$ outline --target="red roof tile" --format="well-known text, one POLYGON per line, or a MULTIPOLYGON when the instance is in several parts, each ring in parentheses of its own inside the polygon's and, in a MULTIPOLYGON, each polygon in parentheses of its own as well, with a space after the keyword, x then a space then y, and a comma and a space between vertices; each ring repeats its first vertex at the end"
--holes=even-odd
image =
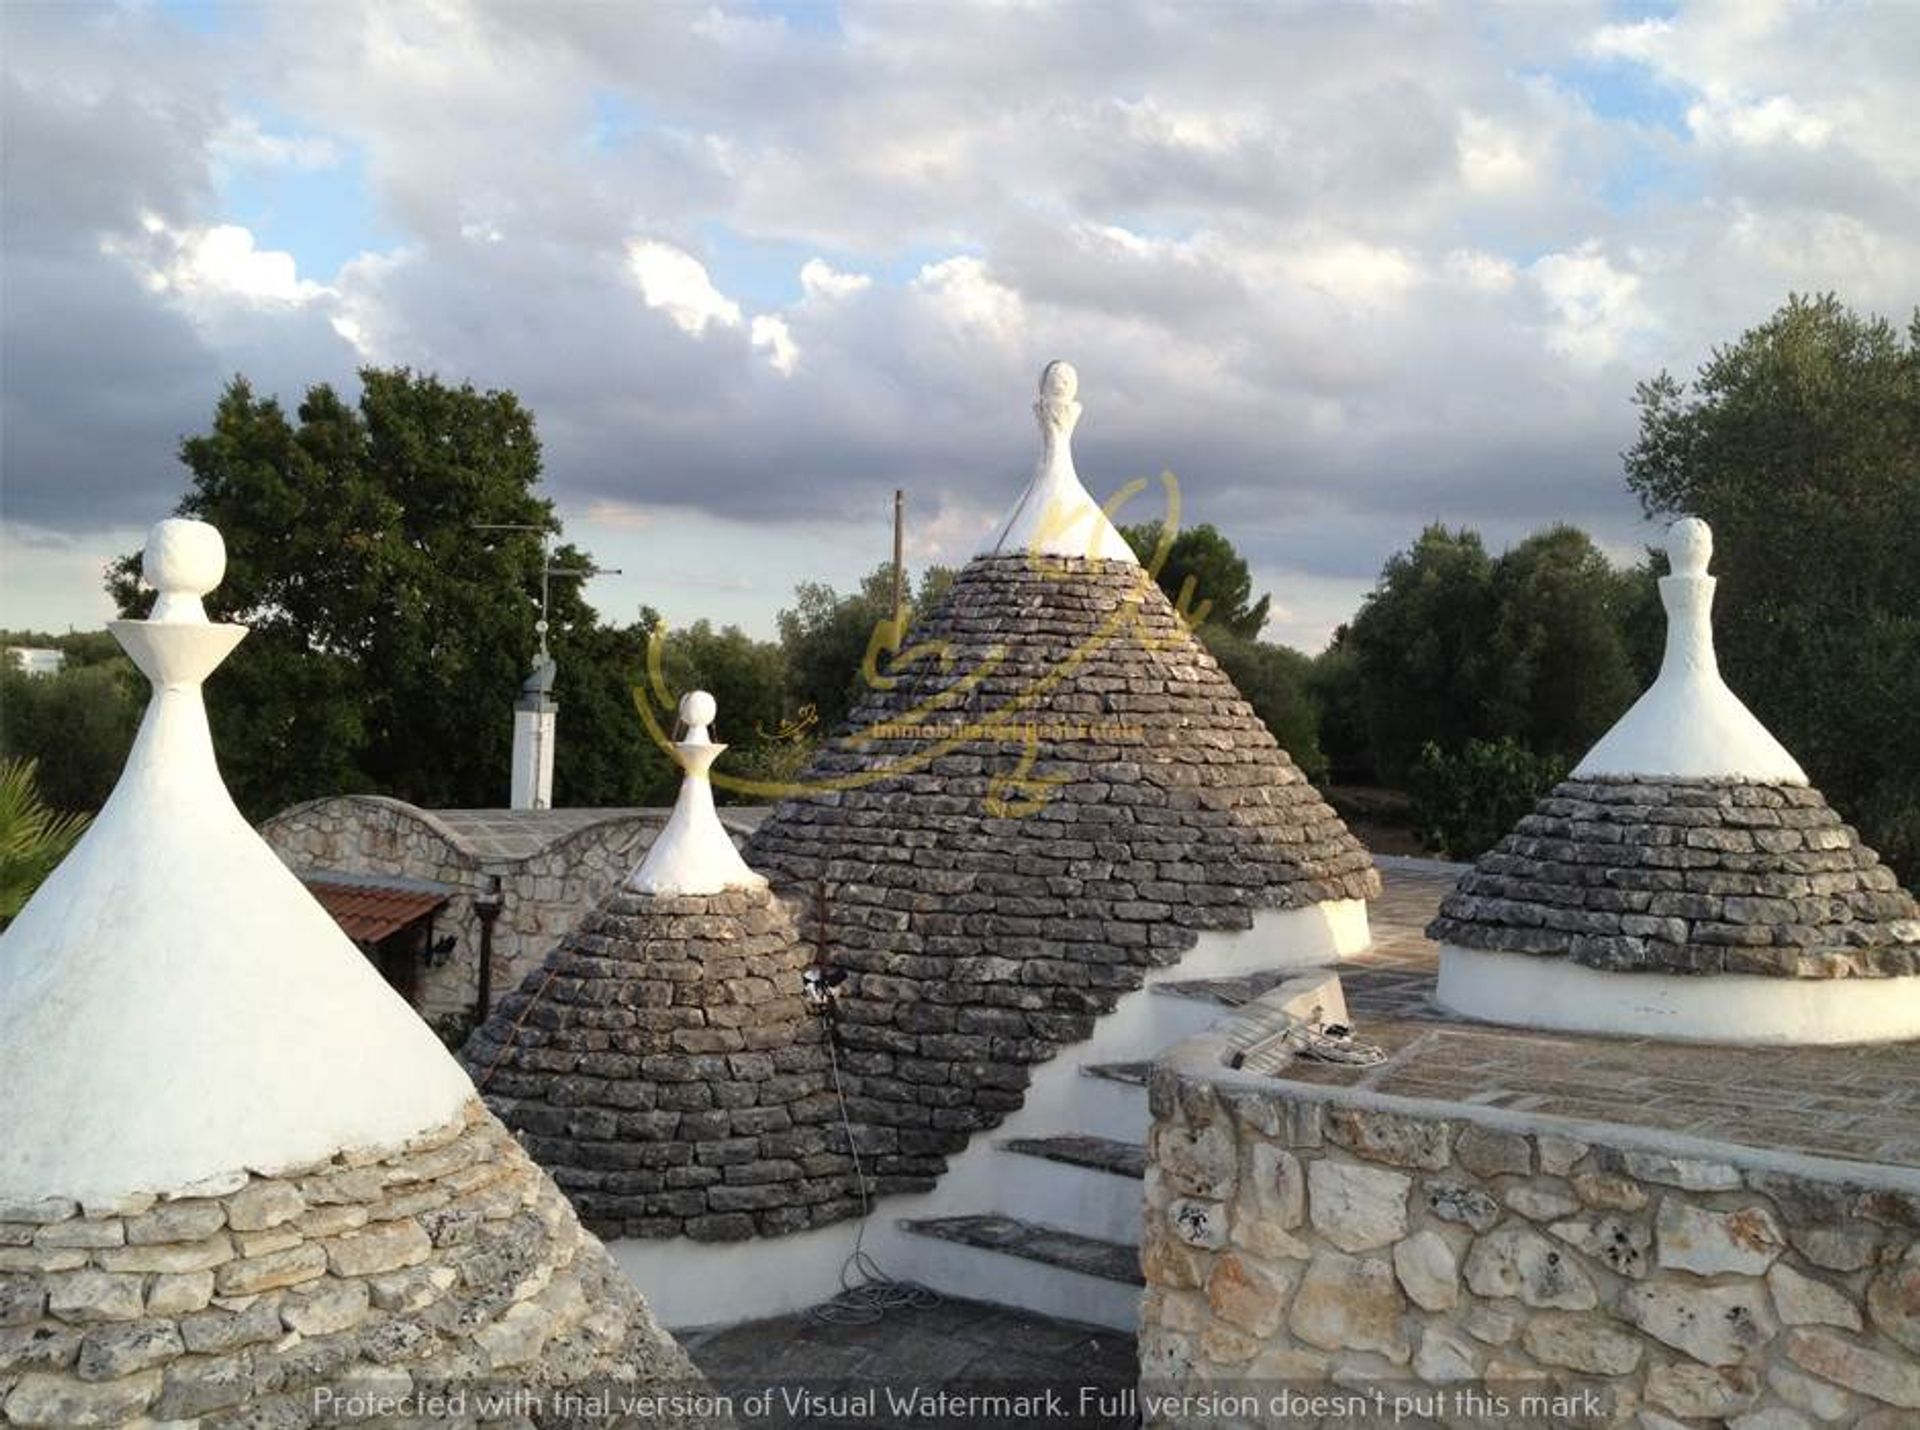
POLYGON ((435 892, 365 884, 348 884, 308 881, 307 888, 337 922, 348 938, 361 943, 376 942, 443 907, 448 901, 448 895, 435 892))

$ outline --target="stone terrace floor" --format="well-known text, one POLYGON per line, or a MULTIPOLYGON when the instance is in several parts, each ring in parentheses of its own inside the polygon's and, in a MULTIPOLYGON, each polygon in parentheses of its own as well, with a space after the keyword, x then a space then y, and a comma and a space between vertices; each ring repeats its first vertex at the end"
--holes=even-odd
POLYGON ((775 1414, 765 1418, 741 1417, 742 1429, 859 1426, 899 1423, 887 1410, 886 1389, 958 1396, 1012 1392, 1029 1395, 1054 1386, 1067 1413, 1039 1422, 1030 1417, 932 1419, 915 1416, 912 1424, 1109 1426, 1129 1423, 1123 1414, 1077 1415, 1082 1387, 1117 1401, 1138 1379, 1135 1338, 1122 1332, 1051 1319, 1028 1312, 964 1300, 944 1300, 932 1307, 894 1309, 872 1324, 824 1324, 806 1312, 725 1327, 681 1333, 679 1339, 716 1388, 739 1399, 768 1387, 802 1386, 827 1396, 879 1387, 881 1396, 875 1415, 789 1413, 776 1401, 775 1414))
POLYGON ((1374 949, 1340 971, 1357 1035, 1389 1050, 1389 1062, 1367 1069, 1295 1062, 1284 1074, 1287 1080, 1360 1086, 1383 1094, 1494 1106, 1531 1113, 1654 1129, 1721 1143, 1879 1166, 1920 1168, 1920 1043, 1844 1048, 1740 1048, 1537 1032, 1461 1022, 1431 1003, 1438 951, 1420 932, 1458 873, 1458 867, 1410 860, 1382 860, 1386 893, 1373 909, 1374 949))

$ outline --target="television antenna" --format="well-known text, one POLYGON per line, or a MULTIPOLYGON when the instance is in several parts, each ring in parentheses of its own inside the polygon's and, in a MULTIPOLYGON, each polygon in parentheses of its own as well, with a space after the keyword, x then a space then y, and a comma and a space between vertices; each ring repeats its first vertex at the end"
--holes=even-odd
POLYGON ((534 627, 539 640, 539 656, 542 662, 550 661, 549 645, 551 581, 556 577, 584 579, 606 574, 623 574, 620 568, 608 568, 591 564, 579 567, 555 566, 553 558, 551 528, 543 525, 519 523, 473 523, 471 529, 485 531, 510 531, 540 534, 542 550, 540 616, 534 627))

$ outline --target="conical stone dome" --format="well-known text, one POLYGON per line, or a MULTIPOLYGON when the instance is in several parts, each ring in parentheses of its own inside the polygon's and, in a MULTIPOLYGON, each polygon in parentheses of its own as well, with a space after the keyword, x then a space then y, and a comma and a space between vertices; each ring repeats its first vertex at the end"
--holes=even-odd
MULTIPOLYGON (((698 1389, 700 1378, 552 1185, 482 1105, 460 1069, 244 821, 219 780, 200 685, 246 632, 208 622, 199 600, 222 576, 225 548, 211 526, 163 521, 149 537, 145 574, 160 593, 152 618, 111 627, 156 689, 125 771, 98 819, 0 940, 0 1423, 114 1425, 138 1419, 301 1425, 352 1413, 352 1393, 442 1387, 534 1389, 616 1381, 698 1389)), ((530 1401, 520 1413, 555 1419, 530 1401)))
POLYGON ((681 703, 692 730, 677 748, 688 772, 674 814, 637 869, 587 915, 495 1010, 464 1050, 469 1067, 489 1102, 570 1197, 585 1222, 603 1237, 733 1239, 803 1230, 857 1211, 843 1137, 830 1147, 838 1119, 821 1022, 809 1016, 803 997, 803 971, 813 958, 787 907, 741 860, 714 813, 705 771, 724 747, 707 740, 712 698, 696 691, 681 703))
POLYGON ((1659 679, 1583 761, 1464 876, 1427 931, 1442 947, 1439 998, 1457 1012, 1558 1028, 1732 1041, 1844 1042, 1920 1036, 1920 916, 1913 898, 1808 781, 1798 764, 1723 683, 1717 671, 1711 632, 1710 534, 1702 521, 1677 522, 1668 540, 1673 573, 1660 583, 1669 618, 1668 648, 1659 679))
MULTIPOLYGON (((1020 1106, 1031 1066, 1090 1033, 1095 1019, 1154 968, 1174 963, 1202 937, 1248 930, 1261 910, 1288 910, 1319 926, 1314 962, 1366 944, 1364 902, 1380 888, 1370 857, 1305 778, 1136 560, 1104 555, 1106 521, 1073 474, 1066 442, 1079 411, 1070 369, 1049 367, 1036 408, 1046 446, 1035 486, 1046 491, 1047 515, 1034 517, 1031 488, 1007 525, 1030 533, 1023 547, 997 539, 907 636, 880 689, 870 691, 745 848, 750 863, 825 912, 813 934, 826 959, 853 972, 839 1028, 850 1105, 873 1138, 881 1193, 926 1189, 969 1136, 1020 1106)), ((1302 955, 1278 934, 1262 950, 1275 966, 1302 955)))

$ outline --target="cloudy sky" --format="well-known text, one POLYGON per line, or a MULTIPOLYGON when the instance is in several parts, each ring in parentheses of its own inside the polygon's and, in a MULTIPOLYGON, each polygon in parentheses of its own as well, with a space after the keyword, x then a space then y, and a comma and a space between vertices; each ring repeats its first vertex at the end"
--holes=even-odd
POLYGON ((1095 4, 650 5, 318 0, 301 5, 5 4, 4 538, 0 625, 91 626, 109 614, 97 572, 181 495, 177 439, 204 426, 223 380, 237 371, 292 402, 313 381, 351 386, 359 364, 403 364, 518 392, 535 411, 566 532, 624 575, 597 578, 590 599, 622 619, 644 600, 681 622, 705 615, 765 634, 797 579, 851 580, 886 556, 891 489, 908 490, 915 559, 963 560, 1018 491, 1033 458, 1032 390, 1044 360, 1068 356, 1081 370, 1080 469, 1097 495, 1166 469, 1180 477, 1190 518, 1215 522, 1242 546, 1276 603, 1269 636, 1316 649, 1394 551, 1430 519, 1476 525, 1501 545, 1558 518, 1582 524, 1623 555, 1647 534, 1620 479, 1635 380, 1666 367, 1683 374, 1796 291, 1835 289, 1852 305, 1903 319, 1920 294, 1920 4, 1781 6, 1095 4))

